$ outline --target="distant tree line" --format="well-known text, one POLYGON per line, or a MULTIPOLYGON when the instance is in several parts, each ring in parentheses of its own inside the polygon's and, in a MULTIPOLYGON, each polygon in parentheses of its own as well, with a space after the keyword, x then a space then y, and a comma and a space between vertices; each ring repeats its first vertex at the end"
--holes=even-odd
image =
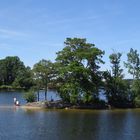
POLYGON ((31 67, 25 67, 24 63, 18 58, 20 57, 15 56, 13 57, 9 56, 4 59, 1 59, 0 62, 0 83, 1 87, 5 88, 9 86, 9 87, 12 86, 14 88, 31 88, 29 87, 33 86, 33 74, 30 68, 31 67))
POLYGON ((9 56, 4 59, 0 59, 0 86, 11 86, 17 88, 23 88, 27 89, 34 88, 37 92, 39 94, 40 89, 44 89, 45 93, 45 99, 47 100, 47 88, 55 88, 58 92, 63 101, 69 103, 74 104, 84 104, 88 105, 99 104, 103 103, 115 107, 125 108, 132 107, 140 107, 140 60, 139 53, 135 50, 131 48, 127 55, 127 61, 123 62, 125 67, 130 75, 132 75, 133 79, 132 81, 124 79, 124 74, 123 70, 120 65, 121 61, 122 54, 119 52, 114 52, 109 56, 111 68, 111 70, 101 71, 101 64, 104 64, 103 57, 105 53, 94 45, 96 44, 88 43, 86 39, 80 38, 67 38, 64 44, 64 48, 60 51, 55 54, 57 54, 56 61, 52 62, 48 60, 43 59, 34 65, 32 69, 30 67, 26 67, 22 61, 17 56, 11 57, 9 56), (101 91, 102 88, 107 100, 106 102, 101 100, 99 96, 101 91))

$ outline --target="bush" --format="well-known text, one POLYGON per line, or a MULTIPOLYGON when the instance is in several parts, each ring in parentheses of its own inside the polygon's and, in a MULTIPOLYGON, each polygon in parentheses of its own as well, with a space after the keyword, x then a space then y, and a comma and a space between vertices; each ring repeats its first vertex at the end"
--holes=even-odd
POLYGON ((93 99, 93 96, 89 94, 85 93, 84 94, 82 99, 83 103, 91 103, 93 99))
POLYGON ((29 90, 31 91, 25 93, 23 97, 27 102, 35 102, 37 98, 37 97, 34 91, 33 90, 29 90))
POLYGON ((140 107, 140 97, 136 97, 134 101, 135 105, 135 107, 140 107))
POLYGON ((134 80, 132 86, 132 92, 134 93, 135 97, 136 97, 140 96, 140 80, 134 80))

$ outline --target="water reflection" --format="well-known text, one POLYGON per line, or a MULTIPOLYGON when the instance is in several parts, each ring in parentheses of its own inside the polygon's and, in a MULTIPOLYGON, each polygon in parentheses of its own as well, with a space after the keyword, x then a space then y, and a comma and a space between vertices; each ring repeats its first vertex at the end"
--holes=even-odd
POLYGON ((72 111, 66 110, 68 111, 56 110, 52 111, 48 110, 24 110, 20 108, 13 109, 9 109, 5 110, 0 110, 1 115, 0 116, 0 139, 4 138, 5 139, 10 139, 12 135, 12 137, 16 138, 18 136, 20 140, 27 139, 32 140, 32 139, 36 140, 40 139, 43 140, 47 139, 60 140, 66 139, 69 140, 73 139, 74 140, 78 139, 85 140, 85 139, 92 140, 119 140, 123 139, 130 140, 134 140, 139 139, 140 135, 139 131, 140 127, 139 125, 140 121, 139 116, 140 118, 140 111, 131 110, 123 111, 72 111))

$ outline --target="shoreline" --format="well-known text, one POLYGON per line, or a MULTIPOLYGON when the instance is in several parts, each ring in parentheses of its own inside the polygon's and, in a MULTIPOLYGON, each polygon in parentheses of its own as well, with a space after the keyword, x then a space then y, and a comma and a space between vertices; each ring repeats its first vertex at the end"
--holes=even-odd
POLYGON ((105 111, 109 112, 107 111, 111 112, 109 111, 113 112, 120 111, 122 112, 125 111, 123 112, 128 111, 140 111, 140 108, 127 108, 123 109, 125 108, 120 108, 106 109, 98 109, 84 108, 85 109, 81 108, 60 108, 62 109, 58 108, 44 108, 40 107, 28 106, 24 105, 26 106, 21 106, 20 108, 25 110, 38 111, 40 110, 45 111, 68 111, 72 112, 70 111, 74 112, 72 111, 76 112, 80 112, 79 111, 81 112, 85 111, 83 112, 87 111, 91 111, 89 112, 94 111, 92 112, 96 111, 95 112, 100 111, 103 112, 101 111, 105 111))
POLYGON ((63 103, 63 102, 59 100, 60 101, 43 101, 28 103, 24 105, 22 105, 19 107, 26 109, 47 109, 51 110, 55 109, 64 110, 74 110, 72 109, 77 110, 114 110, 119 109, 123 110, 134 109, 140 109, 140 108, 118 108, 112 107, 108 105, 103 106, 99 104, 89 105, 73 105, 69 103, 63 103))
POLYGON ((79 104, 75 105, 68 103, 64 103, 63 101, 59 100, 55 101, 40 101, 36 102, 28 103, 22 105, 22 104, 18 106, 14 105, 2 105, 1 104, 0 109, 17 108, 17 109, 19 108, 23 109, 38 110, 119 110, 117 109, 121 110, 136 109, 140 109, 140 108, 118 108, 112 107, 106 104, 105 105, 97 104, 98 103, 92 104, 79 104))
POLYGON ((41 107, 30 106, 22 105, 24 106, 20 106, 20 108, 25 109, 30 109, 37 110, 35 109, 39 110, 37 109, 41 110, 39 109, 45 109, 41 107))
POLYGON ((77 109, 84 110, 84 109, 87 110, 85 109, 92 110, 108 110, 108 107, 107 106, 95 105, 82 105, 76 104, 78 105, 73 105, 69 103, 65 103, 60 100, 56 101, 41 101, 37 102, 27 103, 25 105, 21 105, 20 107, 26 109, 51 109, 49 110, 54 109, 61 109, 59 110, 63 109, 61 110, 65 109, 66 110, 70 109, 73 110, 71 109, 79 110, 77 109))
MULTIPOLYGON (((74 106, 70 107, 60 108, 52 107, 50 108, 49 106, 49 108, 42 106, 31 105, 33 104, 31 103, 27 104, 18 106, 12 105, 13 106, 4 105, 0 106, 0 109, 18 109, 33 110, 44 110, 55 111, 53 110, 65 111, 69 110, 70 111, 122 111, 135 110, 139 110, 140 112, 140 108, 110 108, 112 109, 105 108, 107 109, 103 108, 99 108, 101 109, 95 108, 86 108, 72 107, 74 106)), ((37 102, 32 103, 34 104, 37 102)))

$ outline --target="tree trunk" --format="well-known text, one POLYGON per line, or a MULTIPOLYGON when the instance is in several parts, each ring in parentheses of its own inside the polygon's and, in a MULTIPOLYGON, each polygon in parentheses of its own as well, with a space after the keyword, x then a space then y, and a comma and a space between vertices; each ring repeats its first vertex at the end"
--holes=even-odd
POLYGON ((39 89, 37 92, 37 99, 39 102, 39 89))
POLYGON ((47 100, 47 88, 45 88, 45 100, 47 100))

